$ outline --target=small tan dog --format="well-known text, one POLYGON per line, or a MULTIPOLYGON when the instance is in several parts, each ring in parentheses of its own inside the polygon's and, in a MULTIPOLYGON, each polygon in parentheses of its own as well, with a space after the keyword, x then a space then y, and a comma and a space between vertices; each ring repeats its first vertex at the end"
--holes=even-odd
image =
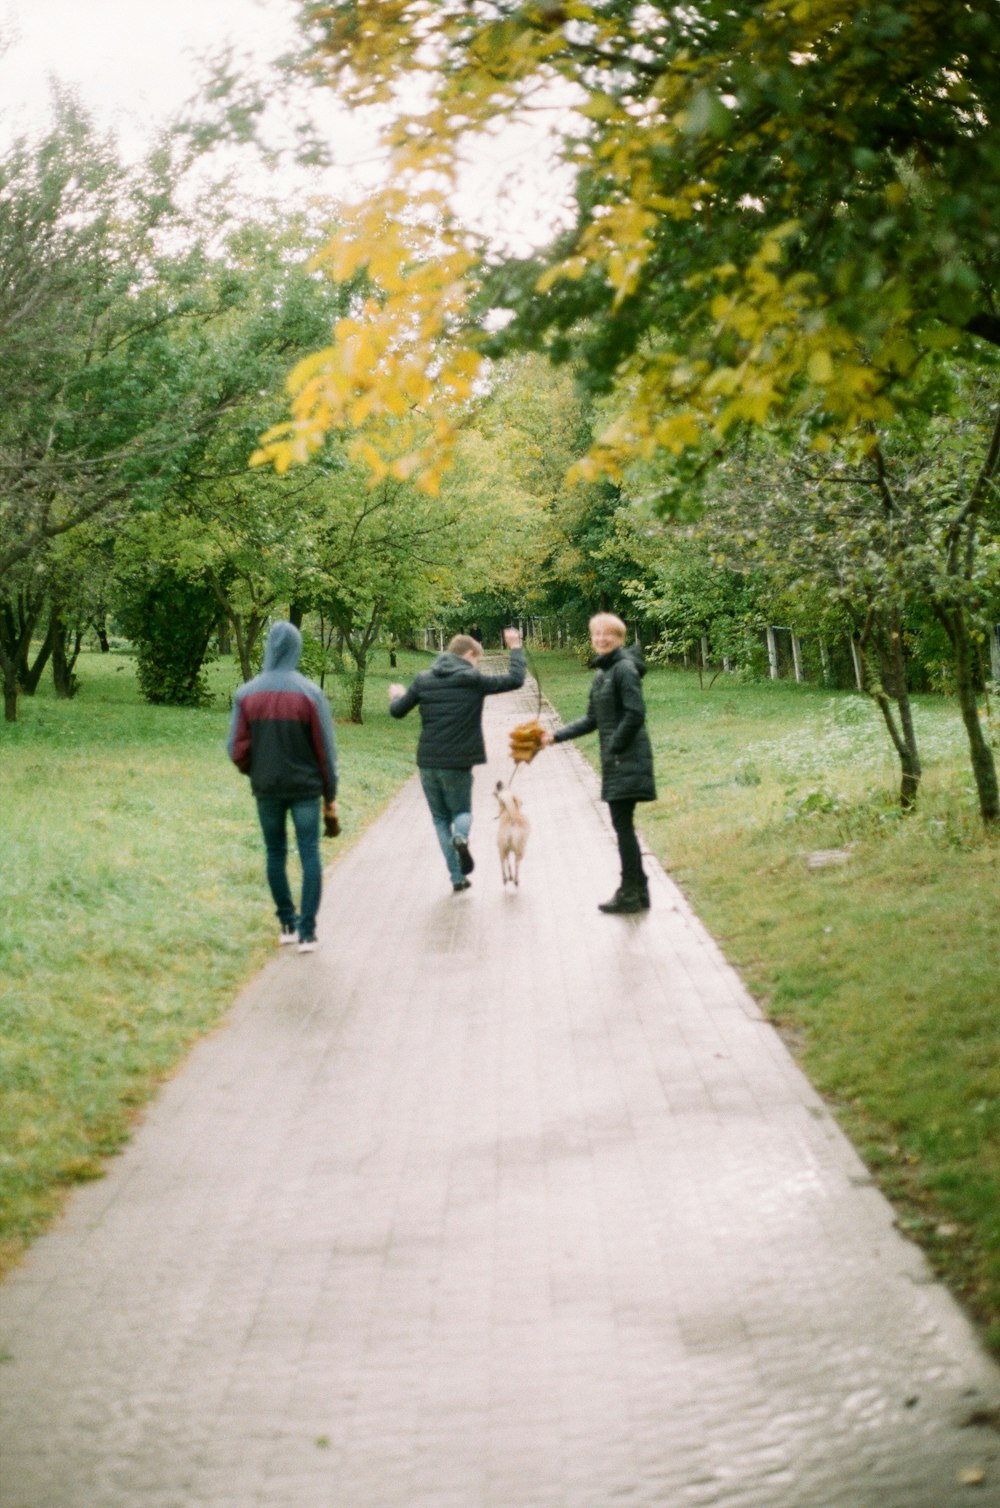
POLYGON ((499 780, 494 791, 499 805, 499 814, 497 840, 504 886, 510 881, 518 887, 520 864, 524 854, 531 825, 524 814, 519 798, 499 780))

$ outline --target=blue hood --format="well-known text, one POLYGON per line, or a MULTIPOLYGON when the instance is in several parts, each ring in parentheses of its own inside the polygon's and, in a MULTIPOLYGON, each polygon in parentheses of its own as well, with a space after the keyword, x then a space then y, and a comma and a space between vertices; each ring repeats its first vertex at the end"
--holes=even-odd
POLYGON ((271 626, 266 643, 263 667, 265 671, 282 670, 286 671, 297 669, 302 647, 302 637, 300 632, 291 622, 280 621, 271 626))

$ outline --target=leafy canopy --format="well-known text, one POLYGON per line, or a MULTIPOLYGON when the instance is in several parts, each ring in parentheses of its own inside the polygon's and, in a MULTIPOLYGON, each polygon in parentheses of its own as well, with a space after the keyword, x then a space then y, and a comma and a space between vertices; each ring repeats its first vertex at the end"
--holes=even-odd
POLYGON ((954 0, 769 0, 700 0, 685 9, 659 0, 477 0, 351 0, 312 2, 302 5, 313 70, 351 103, 390 112, 391 188, 350 215, 326 254, 337 278, 367 268, 373 292, 334 332, 334 342, 291 374, 292 420, 268 434, 259 456, 282 468, 312 451, 331 427, 420 413, 426 426, 403 455, 388 448, 378 430, 359 446, 374 474, 414 475, 432 489, 455 435, 456 407, 473 391, 486 357, 502 350, 545 348, 558 360, 577 359, 592 390, 615 392, 617 415, 582 465, 583 476, 618 475, 633 459, 684 451, 739 424, 792 415, 822 446, 832 435, 863 435, 918 395, 922 355, 969 333, 1000 341, 994 298, 1000 254, 1000 141, 995 130, 999 81, 987 8, 954 0), (575 224, 530 264, 477 262, 468 237, 448 211, 448 195, 468 139, 553 102, 574 110, 560 150, 575 174, 575 224), (498 335, 486 315, 499 302, 514 314, 498 335))

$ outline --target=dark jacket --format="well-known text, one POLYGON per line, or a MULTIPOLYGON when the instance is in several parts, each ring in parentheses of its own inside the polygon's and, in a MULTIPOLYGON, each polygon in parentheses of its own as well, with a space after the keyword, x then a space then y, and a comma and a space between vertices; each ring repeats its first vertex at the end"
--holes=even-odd
POLYGON ((390 703, 390 713, 401 719, 415 706, 419 706, 422 725, 417 748, 417 765, 421 768, 466 769, 487 761, 481 726, 482 705, 486 696, 519 688, 525 680, 525 663, 522 649, 512 649, 509 673, 502 675, 483 674, 462 657, 446 652, 438 655, 430 668, 417 674, 404 694, 390 703))
POLYGON ((645 705, 640 682, 646 671, 640 645, 618 648, 597 659, 585 716, 559 729, 554 736, 555 742, 561 742, 597 730, 599 735, 602 776, 601 796, 605 801, 622 800, 650 801, 656 799, 652 750, 645 722, 645 705))
POLYGON ((244 684, 236 694, 227 743, 228 752, 239 769, 250 777, 254 796, 292 801, 320 797, 334 799, 337 788, 336 744, 330 706, 321 688, 297 670, 302 644, 301 634, 292 623, 278 621, 268 634, 262 673, 244 684))

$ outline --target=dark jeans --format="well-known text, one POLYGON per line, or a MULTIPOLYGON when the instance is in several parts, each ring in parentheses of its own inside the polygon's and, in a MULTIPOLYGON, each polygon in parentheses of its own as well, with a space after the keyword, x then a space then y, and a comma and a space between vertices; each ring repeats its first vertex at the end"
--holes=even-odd
POLYGON ((266 850, 266 870, 268 882, 282 928, 297 927, 301 939, 314 938, 316 929, 316 918, 321 898, 322 870, 320 855, 320 798, 291 801, 280 798, 257 798, 258 812, 266 850), (301 905, 297 914, 289 885, 287 870, 287 815, 291 814, 302 871, 301 905))
POLYGON ((637 803, 634 799, 622 799, 607 802, 617 839, 621 866, 621 886, 623 890, 645 890, 647 883, 642 864, 640 846, 634 829, 634 814, 637 803))
POLYGON ((438 840, 453 884, 461 882, 463 876, 452 840, 454 833, 468 840, 471 826, 472 769, 421 768, 419 772, 422 786, 431 814, 438 840))

